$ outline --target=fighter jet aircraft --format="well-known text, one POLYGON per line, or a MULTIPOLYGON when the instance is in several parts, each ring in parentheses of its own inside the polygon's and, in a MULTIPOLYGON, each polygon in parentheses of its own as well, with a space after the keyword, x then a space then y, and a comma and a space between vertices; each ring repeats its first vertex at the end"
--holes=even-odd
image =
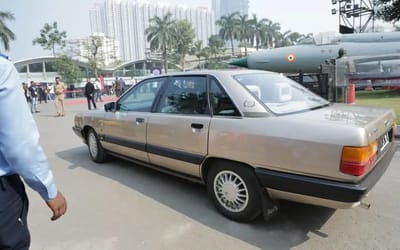
POLYGON ((339 51, 345 51, 347 56, 361 56, 390 55, 396 53, 400 53, 400 32, 383 32, 381 33, 373 33, 347 34, 337 38, 329 44, 316 44, 315 41, 311 42, 301 43, 297 45, 258 51, 252 53, 246 57, 231 62, 230 64, 251 69, 257 69, 266 70, 284 73, 319 73, 320 65, 330 60, 339 56, 339 51))

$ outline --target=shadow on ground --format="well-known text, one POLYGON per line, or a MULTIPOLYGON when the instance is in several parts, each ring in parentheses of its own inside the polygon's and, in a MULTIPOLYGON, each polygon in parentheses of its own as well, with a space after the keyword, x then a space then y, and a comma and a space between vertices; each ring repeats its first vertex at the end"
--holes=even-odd
POLYGON ((236 238, 262 249, 289 249, 302 243, 308 240, 310 233, 324 238, 329 236, 320 231, 321 228, 333 214, 335 210, 326 208, 289 202, 282 202, 280 214, 267 223, 260 218, 249 224, 234 222, 222 216, 214 207, 211 201, 208 199, 206 190, 204 186, 187 181, 150 169, 125 161, 114 158, 103 164, 97 164, 91 161, 87 151, 87 147, 83 146, 81 147, 59 152, 58 151, 57 155, 72 164, 68 167, 72 170, 76 168, 84 168, 97 174, 116 181, 137 191, 148 197, 157 201, 209 227, 236 238))

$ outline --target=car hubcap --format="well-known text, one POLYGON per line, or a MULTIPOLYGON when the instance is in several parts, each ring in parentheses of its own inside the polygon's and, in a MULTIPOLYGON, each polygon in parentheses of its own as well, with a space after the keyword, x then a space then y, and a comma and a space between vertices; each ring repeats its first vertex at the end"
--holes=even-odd
POLYGON ((90 132, 88 140, 89 149, 91 156, 95 158, 97 155, 98 154, 97 141, 95 134, 92 132, 90 132))
POLYGON ((231 171, 225 171, 227 170, 221 172, 215 177, 214 182, 214 191, 217 199, 220 204, 226 209, 232 212, 240 212, 244 210, 247 206, 249 198, 248 193, 247 187, 245 183, 241 177, 235 173, 231 171))

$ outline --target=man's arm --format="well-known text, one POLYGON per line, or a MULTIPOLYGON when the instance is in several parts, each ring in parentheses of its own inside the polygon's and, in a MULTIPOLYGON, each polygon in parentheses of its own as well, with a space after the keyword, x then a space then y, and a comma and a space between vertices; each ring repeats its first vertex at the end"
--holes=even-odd
POLYGON ((42 148, 39 143, 39 133, 32 115, 29 110, 28 106, 25 99, 18 74, 12 63, 0 57, 0 108, 0 142, 0 163, 4 165, 0 170, 6 173, 0 173, 1 174, 19 174, 29 186, 40 194, 45 201, 55 200, 59 207, 62 202, 67 209, 65 199, 57 198, 59 195, 52 173, 48 166, 47 158, 42 148))

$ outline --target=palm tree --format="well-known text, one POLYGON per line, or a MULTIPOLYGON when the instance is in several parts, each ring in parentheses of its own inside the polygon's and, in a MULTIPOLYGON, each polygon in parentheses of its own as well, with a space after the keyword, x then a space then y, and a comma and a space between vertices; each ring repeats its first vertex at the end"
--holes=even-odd
POLYGON ((254 20, 252 19, 249 20, 247 14, 239 16, 239 17, 237 25, 238 25, 238 37, 240 42, 245 48, 245 56, 247 56, 247 53, 248 41, 252 39, 251 38, 253 28, 253 24, 254 20))
POLYGON ((303 37, 304 36, 297 32, 293 32, 289 30, 283 33, 279 33, 279 36, 277 41, 276 42, 276 46, 274 47, 282 47, 294 45, 297 41, 303 37))
POLYGON ((264 41, 266 40, 266 28, 267 24, 269 21, 269 19, 265 18, 262 19, 258 21, 258 20, 255 14, 253 14, 253 27, 254 35, 256 46, 256 50, 258 50, 263 42, 264 41))
POLYGON ((8 51, 10 48, 10 40, 15 40, 15 34, 6 26, 5 22, 6 20, 10 20, 11 21, 15 19, 13 14, 9 12, 6 12, 0 11, 0 38, 6 51, 8 51))
POLYGON ((279 23, 275 23, 270 20, 269 20, 264 28, 265 36, 266 39, 265 39, 263 43, 265 47, 270 48, 276 47, 275 46, 276 41, 278 41, 280 36, 280 30, 281 28, 279 23))
POLYGON ((165 73, 167 73, 168 64, 167 61, 167 54, 168 50, 171 50, 174 42, 174 28, 175 20, 171 20, 172 14, 168 12, 166 15, 161 18, 157 16, 150 19, 150 26, 146 29, 147 41, 150 42, 150 50, 160 49, 162 53, 162 58, 164 66, 165 73))
POLYGON ((229 40, 231 44, 231 51, 232 57, 234 54, 234 47, 233 42, 234 38, 236 38, 238 34, 238 28, 237 30, 238 24, 237 26, 238 21, 237 16, 238 18, 239 12, 235 12, 226 16, 222 16, 216 23, 219 27, 220 25, 219 36, 224 40, 229 40))
POLYGON ((205 57, 205 51, 203 47, 203 41, 199 40, 200 41, 196 41, 193 46, 191 52, 191 54, 196 56, 198 59, 198 67, 200 68, 201 61, 201 57, 205 57))
POLYGON ((175 23, 174 28, 175 35, 174 36, 175 44, 174 42, 175 51, 175 55, 177 56, 179 64, 180 64, 183 72, 185 69, 185 59, 186 55, 190 53, 192 48, 193 42, 196 35, 191 23, 186 20, 180 20, 175 23))

